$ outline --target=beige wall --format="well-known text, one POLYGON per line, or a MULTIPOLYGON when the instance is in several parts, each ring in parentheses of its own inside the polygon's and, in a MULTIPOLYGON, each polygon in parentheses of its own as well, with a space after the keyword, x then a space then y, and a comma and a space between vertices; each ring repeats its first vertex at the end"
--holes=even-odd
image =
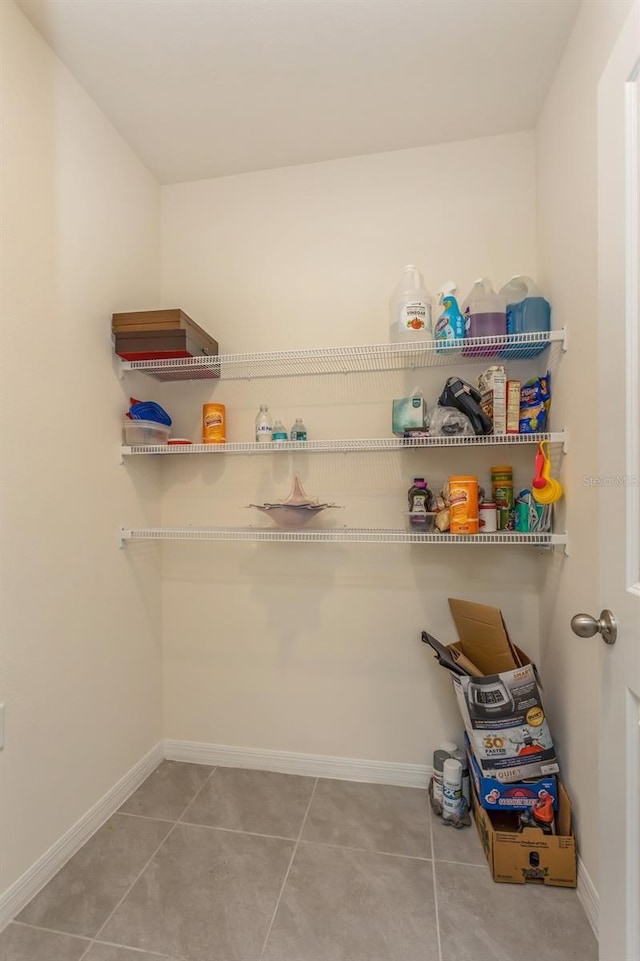
MULTIPOLYGON (((461 734, 449 680, 418 639, 425 626, 444 639, 454 639, 446 596, 461 596, 501 605, 516 641, 535 655, 538 639, 539 557, 526 549, 195 543, 165 546, 163 557, 163 620, 165 733, 168 738, 423 764, 441 737, 461 734)), ((179 185, 163 188, 163 303, 181 306, 219 339, 223 352, 382 342, 388 339, 387 299, 406 261, 421 264, 431 290, 453 277, 464 294, 477 276, 488 273, 500 285, 516 272, 537 274, 533 134, 527 133, 179 185)), ((163 462, 163 523, 170 526, 261 523, 244 506, 286 494, 293 472, 298 469, 309 493, 345 506, 322 524, 402 527, 405 491, 419 473, 438 487, 449 473, 478 471, 484 482, 505 454, 454 452, 232 457, 163 462)), ((211 399, 228 405, 228 440, 252 440, 258 404, 264 399, 287 426, 302 413, 312 438, 389 435, 390 402, 420 382, 433 405, 448 372, 438 368, 426 374, 336 376, 311 382, 299 378, 196 386, 174 384, 168 397, 179 431, 197 438, 202 403, 211 399)), ((522 487, 531 476, 531 451, 512 455, 522 487)))
POLYGON ((159 280, 159 188, 108 122, 11 2, 0 3, 2 52, 2 265, 0 374, 2 413, 1 491, 2 679, 0 699, 6 703, 6 744, 0 755, 1 890, 5 890, 160 739, 159 566, 151 550, 134 559, 116 546, 120 524, 158 520, 158 482, 153 470, 131 476, 118 462, 119 423, 127 395, 142 386, 119 382, 112 362, 109 326, 110 313, 117 308, 142 308, 157 300, 159 280))
POLYGON ((546 683, 547 704, 567 781, 574 801, 582 857, 592 880, 598 884, 598 726, 602 644, 595 639, 585 641, 573 635, 568 624, 573 614, 583 610, 597 615, 598 578, 597 488, 585 485, 584 477, 598 473, 597 421, 593 391, 597 382, 597 83, 630 6, 629 0, 591 0, 583 4, 569 43, 542 112, 536 133, 538 228, 541 279, 552 300, 555 326, 570 326, 570 346, 554 389, 554 412, 570 429, 571 450, 565 461, 563 479, 567 489, 566 522, 570 537, 570 556, 550 570, 541 601, 542 668, 546 683))

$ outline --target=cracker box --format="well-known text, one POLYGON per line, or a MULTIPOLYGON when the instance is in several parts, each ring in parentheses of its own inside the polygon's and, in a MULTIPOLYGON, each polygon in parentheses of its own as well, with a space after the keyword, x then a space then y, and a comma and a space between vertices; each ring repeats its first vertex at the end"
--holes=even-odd
POLYGON ((481 407, 484 413, 492 422, 492 434, 504 434, 506 430, 507 390, 507 380, 504 366, 490 366, 478 377, 478 386, 481 396, 481 407))

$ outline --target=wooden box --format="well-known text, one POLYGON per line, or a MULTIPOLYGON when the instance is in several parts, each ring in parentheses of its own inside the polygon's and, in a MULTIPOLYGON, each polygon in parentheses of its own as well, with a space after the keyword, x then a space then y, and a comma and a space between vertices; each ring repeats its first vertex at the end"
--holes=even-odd
POLYGON ((115 350, 118 355, 128 360, 138 360, 217 356, 219 344, 180 309, 164 310, 118 313, 112 315, 112 330, 115 336, 115 350))

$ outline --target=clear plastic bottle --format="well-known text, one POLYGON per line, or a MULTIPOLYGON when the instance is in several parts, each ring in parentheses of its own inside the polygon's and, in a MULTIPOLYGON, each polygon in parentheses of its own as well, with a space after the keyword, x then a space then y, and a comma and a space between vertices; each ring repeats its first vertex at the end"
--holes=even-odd
POLYGON ((273 421, 266 404, 261 404, 260 409, 255 421, 256 427, 256 443, 266 443, 272 441, 273 421))
POLYGON ((307 430, 301 418, 296 418, 295 422, 290 431, 290 441, 307 441, 307 430))
POLYGON ((283 424, 280 420, 276 420, 273 426, 272 439, 274 443, 279 443, 286 442, 288 438, 286 430, 283 424))
POLYGON ((432 318, 432 296, 426 287, 422 274, 415 265, 406 265, 403 270, 403 274, 390 300, 390 319, 389 338, 391 342, 412 342, 429 340, 433 337, 432 318))

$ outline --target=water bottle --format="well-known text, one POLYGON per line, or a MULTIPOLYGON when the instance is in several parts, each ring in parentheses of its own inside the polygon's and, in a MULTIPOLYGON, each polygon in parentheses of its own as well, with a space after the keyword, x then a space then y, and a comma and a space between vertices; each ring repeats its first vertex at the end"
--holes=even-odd
POLYGON ((261 404, 259 412, 256 418, 256 442, 261 443, 272 442, 273 421, 266 404, 261 404))
POLYGON ((296 418, 295 422, 290 431, 290 441, 307 441, 307 430, 301 418, 296 418))
POLYGON ((273 443, 279 443, 286 442, 288 438, 286 430, 283 424, 280 420, 276 420, 273 427, 272 437, 273 443))
MULTIPOLYGON (((500 291, 506 302, 506 328, 508 334, 516 334, 541 332, 547 332, 551 329, 550 316, 551 310, 549 302, 542 295, 531 278, 521 275, 512 278, 500 291)), ((513 347, 504 349, 500 357, 509 358, 523 357, 523 348, 513 347)), ((547 345, 543 343, 538 345, 527 345, 525 357, 535 356, 542 352, 547 345)))
POLYGON ((432 296, 426 287, 422 274, 415 265, 406 265, 403 270, 403 274, 390 300, 390 331, 389 336, 391 342, 418 342, 432 339, 432 296))

